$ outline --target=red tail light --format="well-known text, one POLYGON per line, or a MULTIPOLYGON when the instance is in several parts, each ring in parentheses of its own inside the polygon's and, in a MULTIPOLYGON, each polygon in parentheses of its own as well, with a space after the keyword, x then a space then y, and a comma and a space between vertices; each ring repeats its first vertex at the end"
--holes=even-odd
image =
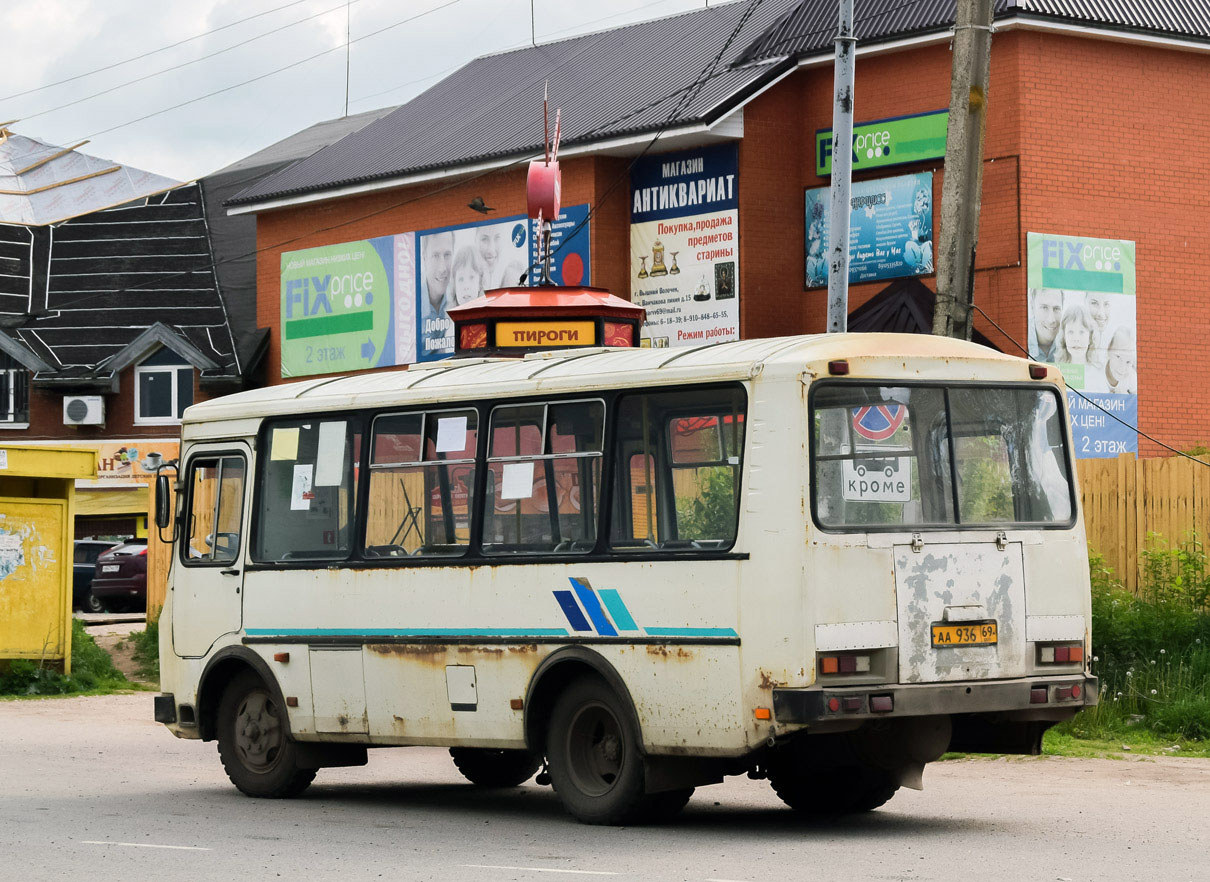
POLYGON ((144 545, 140 551, 136 552, 136 555, 144 556, 146 555, 148 550, 146 545, 145 547, 144 545))

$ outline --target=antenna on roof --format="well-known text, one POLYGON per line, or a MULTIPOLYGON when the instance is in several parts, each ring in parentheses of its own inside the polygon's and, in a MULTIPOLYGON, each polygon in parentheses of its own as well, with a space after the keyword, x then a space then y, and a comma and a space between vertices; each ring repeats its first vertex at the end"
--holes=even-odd
POLYGON ((556 110, 553 139, 550 130, 548 92, 548 81, 544 88, 543 110, 544 120, 544 159, 531 161, 527 178, 527 214, 538 221, 542 270, 539 285, 552 285, 550 267, 551 257, 550 244, 552 233, 552 222, 559 216, 561 197, 561 174, 557 157, 561 138, 561 108, 556 110))

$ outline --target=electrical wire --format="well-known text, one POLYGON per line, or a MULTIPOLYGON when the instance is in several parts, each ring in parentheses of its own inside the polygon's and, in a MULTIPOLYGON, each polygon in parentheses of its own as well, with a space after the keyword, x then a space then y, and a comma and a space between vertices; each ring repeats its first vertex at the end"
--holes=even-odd
MULTIPOLYGON (((346 48, 346 44, 342 43, 307 57, 251 78, 115 125, 90 134, 78 140, 91 139, 201 101, 270 77, 346 48)), ((356 38, 349 43, 357 43, 457 4, 463 0, 447 0, 447 2, 356 38)))
MULTIPOLYGON (((650 150, 685 108, 691 105, 707 82, 714 77, 717 66, 740 32, 764 0, 749 0, 749 4, 719 51, 688 86, 677 90, 682 93, 682 97, 652 138, 596 200, 583 220, 576 225, 561 241, 545 259, 551 259, 561 252, 590 221, 600 206, 624 179, 628 179, 632 169, 650 150)), ((663 102, 670 96, 665 96, 648 106, 629 113, 623 119, 663 102)), ((539 265, 536 261, 528 267, 524 278, 530 278, 539 265)), ((576 138, 582 140, 600 131, 602 126, 576 138)), ((605 125, 614 127, 617 121, 605 125)), ((729 66, 723 73, 732 72, 729 66)))
MULTIPOLYGON (((1210 467, 1210 462, 1197 458, 1166 443, 1145 432, 1136 426, 1132 425, 1101 405, 1081 391, 1068 386, 1068 391, 1073 393, 1123 426, 1137 433, 1153 443, 1178 455, 1203 465, 1210 467)), ((999 325, 978 305, 972 302, 970 307, 981 314, 993 327, 1025 354, 1026 358, 1032 358, 1030 351, 999 325)))
POLYGON ((153 50, 85 72, 23 91, 0 97, 0 101, 6 101, 48 89, 134 62, 219 32, 235 26, 309 1, 310 0, 291 0, 291 2, 246 17, 153 50))
POLYGON ((349 4, 344 3, 290 22, 246 39, 214 52, 194 58, 118 84, 62 104, 21 117, 23 123, 82 103, 115 92, 128 86, 143 82, 173 71, 216 57, 272 35, 339 10, 346 9, 347 5, 362 2, 362 0, 349 0, 349 4))

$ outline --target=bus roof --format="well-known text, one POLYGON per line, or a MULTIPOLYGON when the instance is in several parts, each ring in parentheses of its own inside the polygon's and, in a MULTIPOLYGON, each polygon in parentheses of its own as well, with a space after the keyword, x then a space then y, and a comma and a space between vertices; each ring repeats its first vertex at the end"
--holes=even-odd
POLYGON ((908 334, 856 333, 767 338, 672 348, 602 348, 557 350, 516 358, 452 359, 416 364, 393 371, 311 379, 250 390, 195 404, 185 411, 185 422, 239 419, 291 413, 381 407, 404 403, 439 402, 648 385, 748 379, 757 375, 793 374, 814 368, 825 374, 827 360, 849 359, 850 375, 902 379, 951 379, 1028 380, 1027 361, 973 343, 930 335, 908 334))

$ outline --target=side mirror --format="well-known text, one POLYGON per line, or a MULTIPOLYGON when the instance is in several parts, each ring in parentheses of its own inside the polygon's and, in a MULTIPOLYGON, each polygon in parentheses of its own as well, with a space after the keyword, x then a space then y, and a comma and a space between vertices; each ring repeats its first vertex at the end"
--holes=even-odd
POLYGON ((168 475, 158 474, 156 478, 155 489, 155 522, 158 528, 162 530, 170 525, 171 521, 170 487, 168 475))

